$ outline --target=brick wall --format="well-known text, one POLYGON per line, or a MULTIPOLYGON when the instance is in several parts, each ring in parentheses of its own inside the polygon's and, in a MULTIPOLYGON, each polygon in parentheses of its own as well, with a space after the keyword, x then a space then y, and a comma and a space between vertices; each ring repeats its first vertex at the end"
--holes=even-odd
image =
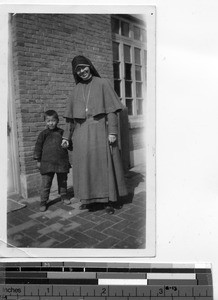
POLYGON ((55 109, 58 113, 60 117, 60 128, 65 124, 62 116, 65 110, 66 103, 71 93, 74 83, 71 66, 71 62, 74 56, 80 54, 89 57, 102 77, 106 77, 112 80, 113 76, 111 30, 110 19, 110 15, 48 14, 16 14, 11 18, 12 29, 13 68, 14 80, 14 102, 16 110, 16 115, 17 133, 22 195, 26 198, 34 195, 39 192, 39 184, 40 178, 39 173, 36 167, 36 163, 33 159, 33 152, 36 139, 40 131, 44 129, 43 112, 49 109, 55 109))

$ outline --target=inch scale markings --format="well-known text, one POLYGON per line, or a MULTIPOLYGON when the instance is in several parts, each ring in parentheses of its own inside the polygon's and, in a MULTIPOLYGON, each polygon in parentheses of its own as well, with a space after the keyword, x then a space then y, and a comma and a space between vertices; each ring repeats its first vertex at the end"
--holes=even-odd
MULTIPOLYGON (((93 286, 93 290, 90 290, 90 287, 84 286, 80 289, 80 286, 74 286, 74 291, 70 286, 65 288, 65 293, 61 285, 58 290, 55 285, 56 293, 49 293, 49 291, 45 292, 45 289, 40 286, 36 287, 31 286, 29 287, 35 291, 30 295, 24 292, 22 296, 22 294, 19 287, 14 287, 13 291, 7 288, 3 292, 0 299, 11 300, 28 300, 55 300, 90 300, 94 299, 105 300, 119 299, 128 300, 141 300, 139 299, 148 300, 163 299, 167 300, 169 299, 180 300, 184 299, 189 300, 190 299, 196 300, 213 299, 212 294, 212 289, 209 287, 203 287, 201 293, 197 293, 194 289, 192 293, 187 292, 183 293, 168 293, 169 289, 171 289, 176 292, 180 292, 180 287, 176 287, 174 286, 170 287, 154 286, 149 289, 141 289, 135 288, 135 291, 127 289, 122 286, 107 286, 99 288, 99 286, 93 286), (67 297, 66 295, 67 290, 67 297)), ((185 286, 181 286, 184 291, 188 288, 185 286)))
POLYGON ((16 263, 0 263, 0 300, 90 300, 94 299, 103 300, 162 300, 213 300, 213 291, 211 267, 207 264, 201 265, 187 264, 161 264, 95 263, 67 262, 35 262, 16 263))

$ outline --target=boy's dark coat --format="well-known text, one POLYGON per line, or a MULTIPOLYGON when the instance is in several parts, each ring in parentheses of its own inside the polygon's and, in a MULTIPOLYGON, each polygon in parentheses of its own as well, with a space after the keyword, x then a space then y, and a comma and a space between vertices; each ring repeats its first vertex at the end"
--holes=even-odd
MULTIPOLYGON (((62 138, 63 134, 63 130, 57 127, 53 130, 45 129, 39 135, 37 141, 35 145, 34 155, 34 159, 41 162, 40 173, 45 174, 50 172, 59 173, 68 173, 71 166, 69 162, 68 150, 61 147, 62 138)), ((70 145, 70 150, 72 150, 72 145, 70 145)))

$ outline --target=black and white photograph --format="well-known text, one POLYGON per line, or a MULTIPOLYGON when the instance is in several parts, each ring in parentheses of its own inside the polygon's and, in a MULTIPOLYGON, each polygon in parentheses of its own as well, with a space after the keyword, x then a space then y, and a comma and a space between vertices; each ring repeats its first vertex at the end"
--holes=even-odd
POLYGON ((41 256, 96 256, 100 257, 155 256, 155 32, 156 6, 124 7, 115 10, 111 7, 105 9, 75 9, 71 7, 62 9, 52 8, 30 7, 22 6, 7 8, 8 36, 6 42, 8 46, 7 153, 7 201, 6 205, 7 225, 4 242, 1 246, 8 256, 23 256, 27 254, 41 256))
MULTIPOLYGON (((71 297, 75 288, 69 278, 79 278, 74 272, 91 273, 100 266, 101 272, 113 273, 112 278, 98 282, 97 291, 99 297, 143 298, 142 290, 163 298, 197 298, 218 299, 218 241, 217 236, 218 220, 217 216, 218 200, 218 153, 217 130, 218 94, 217 81, 218 59, 218 2, 214 0, 146 0, 98 2, 94 0, 82 0, 78 3, 72 0, 51 1, 36 0, 32 5, 26 0, 13 2, 0 0, 0 80, 1 92, 0 131, 1 135, 0 162, 1 203, 0 208, 0 261, 3 277, 0 292, 12 299, 22 297, 40 298, 51 297, 54 289, 41 283, 40 271, 67 271, 68 289, 58 284, 62 294, 55 292, 54 297, 71 297), (165 278, 179 281, 176 289, 168 289, 171 282, 166 284, 165 278), (148 278, 144 273, 143 283, 138 269, 151 270, 148 278), (140 294, 132 276, 136 270, 140 286, 140 294), (35 264, 38 281, 31 277, 35 264), (22 271, 25 276, 25 287, 20 281, 22 271), (157 295, 157 282, 150 281, 152 276, 161 286, 157 295), (121 271, 123 280, 118 279, 121 271), (35 286, 40 280, 39 289, 35 286)), ((80 297, 96 296, 92 285, 80 288, 80 297)), ((56 280, 57 274, 50 274, 42 280, 56 280)), ((98 277, 89 274, 90 280, 94 286, 98 277)))

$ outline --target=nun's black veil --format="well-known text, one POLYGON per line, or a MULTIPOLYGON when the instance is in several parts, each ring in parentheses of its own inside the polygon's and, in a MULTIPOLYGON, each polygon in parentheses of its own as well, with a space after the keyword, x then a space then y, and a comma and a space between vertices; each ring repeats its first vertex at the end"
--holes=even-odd
POLYGON ((77 75, 76 70, 77 66, 80 65, 86 65, 90 67, 90 71, 93 76, 100 77, 99 73, 97 71, 94 66, 89 59, 81 55, 74 57, 74 59, 72 61, 72 69, 76 84, 83 80, 77 75))

